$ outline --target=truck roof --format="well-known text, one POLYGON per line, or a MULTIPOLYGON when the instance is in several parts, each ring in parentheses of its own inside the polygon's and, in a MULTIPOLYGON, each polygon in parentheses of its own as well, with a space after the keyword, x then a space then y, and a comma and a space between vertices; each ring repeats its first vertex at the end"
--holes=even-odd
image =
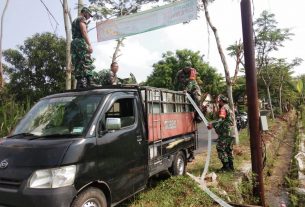
POLYGON ((124 86, 119 85, 117 86, 113 86, 95 87, 81 89, 67 90, 60 93, 53 94, 45 97, 43 99, 68 96, 74 95, 75 96, 79 95, 98 94, 108 94, 113 92, 124 91, 137 91, 139 87, 137 86, 124 86))
POLYGON ((160 90, 165 92, 169 92, 177 94, 183 94, 183 92, 170 90, 168 89, 151 87, 147 86, 142 86, 131 84, 129 85, 117 85, 109 86, 95 87, 80 89, 69 90, 44 97, 43 99, 53 98, 58 97, 71 96, 71 95, 75 96, 80 95, 99 94, 107 94, 120 91, 124 92, 125 91, 137 91, 145 89, 149 89, 151 90, 155 89, 160 90))

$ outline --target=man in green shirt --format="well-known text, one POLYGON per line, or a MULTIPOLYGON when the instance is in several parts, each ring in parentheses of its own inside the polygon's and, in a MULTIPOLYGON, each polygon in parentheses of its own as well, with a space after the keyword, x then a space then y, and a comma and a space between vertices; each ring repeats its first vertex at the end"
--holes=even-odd
POLYGON ((72 63, 74 67, 74 74, 76 78, 77 82, 77 88, 85 88, 90 86, 94 86, 94 82, 93 80, 96 73, 94 72, 93 59, 91 58, 91 54, 93 51, 93 49, 89 39, 87 28, 87 22, 92 16, 91 11, 87 7, 83 7, 80 16, 75 19, 72 23, 72 37, 73 39, 71 43, 71 49, 72 63))
POLYGON ((218 136, 216 148, 217 150, 218 156, 221 161, 223 165, 223 166, 219 171, 218 169, 219 172, 230 171, 234 171, 233 160, 233 144, 234 140, 233 129, 233 122, 232 111, 231 111, 229 106, 228 105, 228 98, 222 95, 220 95, 217 100, 219 105, 218 120, 208 125, 208 129, 210 129, 214 128, 218 136))

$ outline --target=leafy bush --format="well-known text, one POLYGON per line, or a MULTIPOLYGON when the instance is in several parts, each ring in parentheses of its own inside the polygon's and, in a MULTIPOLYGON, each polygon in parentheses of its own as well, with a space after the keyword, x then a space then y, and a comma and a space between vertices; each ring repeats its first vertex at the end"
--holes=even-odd
POLYGON ((25 113, 30 109, 30 101, 28 100, 23 104, 16 103, 15 99, 10 98, 7 100, 1 100, 0 111, 0 137, 2 137, 8 135, 25 113))

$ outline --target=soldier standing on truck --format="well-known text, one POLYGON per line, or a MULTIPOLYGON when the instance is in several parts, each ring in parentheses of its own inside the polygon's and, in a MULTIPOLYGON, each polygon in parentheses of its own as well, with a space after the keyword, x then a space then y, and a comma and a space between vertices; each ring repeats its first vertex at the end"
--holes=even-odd
POLYGON ((207 129, 212 129, 213 127, 218 135, 217 143, 216 147, 218 154, 218 156, 221 161, 223 165, 223 167, 217 171, 219 172, 230 171, 234 171, 233 158, 233 144, 234 138, 232 135, 233 131, 233 123, 232 112, 229 107, 227 103, 228 103, 228 98, 222 95, 219 95, 217 101, 219 105, 219 112, 218 114, 219 120, 209 124, 207 129))
POLYGON ((76 78, 77 82, 77 88, 84 88, 95 85, 94 79, 95 73, 93 72, 94 68, 93 64, 93 60, 91 57, 91 53, 94 51, 90 42, 87 30, 87 22, 92 16, 91 11, 87 7, 83 7, 80 16, 75 19, 72 23, 72 37, 73 39, 71 43, 71 49, 72 63, 74 67, 74 74, 76 78))
MULTIPOLYGON (((196 79, 197 75, 197 72, 195 68, 192 68, 192 64, 191 61, 186 61, 185 63, 185 67, 182 69, 178 71, 175 82, 176 82, 177 90, 184 91, 188 92, 194 100, 198 107, 199 106, 200 107, 201 90, 198 84, 196 79)), ((195 112, 195 119, 197 122, 201 122, 202 120, 198 114, 199 113, 195 112)))
POLYGON ((186 61, 185 63, 185 67, 182 69, 178 71, 176 78, 177 90, 189 92, 196 103, 198 106, 199 104, 201 95, 201 91, 199 86, 196 80, 197 74, 197 72, 195 68, 192 68, 192 64, 191 61, 186 61))
POLYGON ((102 86, 111 85, 118 85, 120 83, 118 77, 117 78, 117 73, 119 69, 119 66, 117 62, 112 62, 110 66, 110 70, 106 69, 108 70, 105 69, 99 72, 99 82, 102 86))

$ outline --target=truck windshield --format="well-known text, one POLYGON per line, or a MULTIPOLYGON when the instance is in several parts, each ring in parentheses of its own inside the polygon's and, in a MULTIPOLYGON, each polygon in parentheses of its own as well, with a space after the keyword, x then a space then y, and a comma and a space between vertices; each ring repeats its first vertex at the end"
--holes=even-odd
POLYGON ((22 134, 31 134, 35 136, 69 135, 82 135, 88 125, 102 98, 102 95, 85 95, 81 96, 73 96, 53 98, 47 99, 43 99, 36 104, 27 114, 20 122, 16 127, 14 132, 13 132, 12 136, 22 134))

